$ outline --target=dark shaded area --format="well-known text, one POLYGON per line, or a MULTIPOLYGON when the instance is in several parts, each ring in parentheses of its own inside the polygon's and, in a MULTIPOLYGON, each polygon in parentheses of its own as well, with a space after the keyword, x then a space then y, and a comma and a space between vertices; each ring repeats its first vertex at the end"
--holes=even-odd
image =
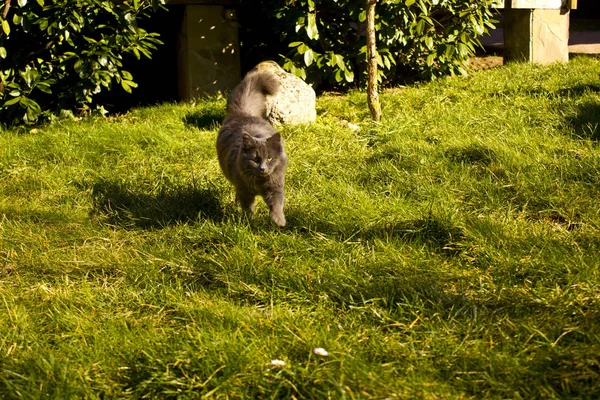
POLYGON ((280 40, 280 31, 275 25, 281 22, 273 16, 273 4, 243 0, 238 1, 237 16, 239 23, 239 35, 241 58, 241 71, 243 75, 253 68, 260 62, 268 60, 274 60, 278 54, 289 54, 290 48, 280 40))
POLYGON ((184 10, 184 5, 169 5, 167 10, 159 10, 151 14, 149 18, 139 20, 138 25, 149 32, 160 33, 160 39, 164 44, 159 46, 152 53, 151 60, 142 55, 139 60, 132 55, 126 54, 123 61, 123 69, 130 72, 133 76, 133 81, 137 83, 138 87, 133 89, 131 94, 124 91, 118 84, 114 83, 110 91, 101 93, 94 99, 97 104, 102 104, 109 112, 122 112, 132 107, 174 101, 178 101, 178 44, 180 27, 183 20, 184 10))
POLYGON ((125 227, 150 228, 158 228, 199 219, 206 219, 219 222, 223 217, 219 193, 214 188, 198 188, 194 187, 172 188, 161 189, 157 194, 144 193, 126 185, 107 181, 95 183, 92 190, 94 208, 96 212, 105 215, 110 224, 125 227))
MULTIPOLYGON (((600 93, 600 84, 596 83, 578 84, 553 91, 545 90, 541 88, 521 88, 504 91, 489 93, 489 97, 509 97, 521 94, 536 97, 545 97, 558 101, 557 109, 565 110, 565 106, 561 102, 565 98, 577 105, 574 113, 570 111, 564 119, 567 126, 573 128, 573 136, 576 138, 596 141, 600 141, 600 102, 589 99, 589 94, 595 94, 600 93), (583 98, 578 102, 574 101, 583 98)), ((473 151, 470 155, 474 156, 473 151)))
POLYGON ((578 97, 587 93, 596 93, 600 92, 600 85, 595 83, 589 84, 580 84, 551 91, 540 87, 525 87, 513 88, 506 90, 502 90, 488 93, 488 96, 495 98, 500 98, 511 97, 517 95, 523 95, 535 97, 545 97, 549 98, 556 97, 578 97))
POLYGON ((566 123, 573 128, 573 135, 579 139, 588 139, 596 142, 600 140, 600 102, 588 101, 577 106, 576 116, 568 117, 566 123))
POLYGON ((465 147, 458 147, 452 148, 446 151, 446 156, 451 160, 455 162, 484 166, 488 166, 497 160, 497 155, 493 150, 478 144, 473 144, 465 147))
POLYGON ((571 18, 579 18, 583 19, 596 18, 600 18, 600 3, 596 0, 578 0, 577 9, 571 11, 571 18))
POLYGON ((578 84, 571 87, 565 88, 558 90, 558 95, 565 97, 576 96, 580 96, 586 93, 600 93, 600 84, 578 84))
POLYGON ((460 252, 461 247, 459 243, 465 239, 464 231, 447 220, 440 219, 433 216, 429 216, 425 218, 413 219, 382 224, 367 228, 361 232, 359 236, 365 239, 384 238, 397 238, 410 243, 422 243, 432 249, 449 255, 460 252))
POLYGON ((425 245, 430 249, 447 255, 458 254, 462 248, 461 243, 466 237, 463 229, 455 225, 449 220, 431 215, 423 218, 419 218, 384 222, 364 227, 352 223, 342 226, 335 225, 327 221, 318 221, 305 225, 306 219, 311 219, 298 210, 287 210, 286 215, 288 223, 285 229, 293 230, 302 233, 317 232, 334 236, 341 241, 359 239, 366 240, 383 239, 392 240, 397 239, 409 243, 425 245))
POLYGON ((390 163, 396 168, 409 171, 415 170, 420 165, 420 157, 416 154, 403 154, 402 150, 394 148, 383 149, 383 150, 368 158, 366 162, 369 166, 390 163))
POLYGON ((219 127, 224 119, 226 114, 225 108, 211 107, 203 107, 202 109, 190 112, 184 116, 183 120, 184 124, 188 127, 195 127, 199 129, 213 129, 219 127))

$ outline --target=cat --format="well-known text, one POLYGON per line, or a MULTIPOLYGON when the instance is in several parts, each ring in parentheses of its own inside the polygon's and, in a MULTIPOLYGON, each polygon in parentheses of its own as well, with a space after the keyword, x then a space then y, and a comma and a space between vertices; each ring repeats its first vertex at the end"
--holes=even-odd
POLYGON ((284 227, 286 223, 283 207, 285 199, 284 192, 285 171, 288 163, 288 159, 281 134, 265 119, 266 95, 276 95, 280 88, 280 83, 274 75, 267 71, 250 71, 238 86, 236 86, 229 97, 226 116, 218 134, 216 145, 219 164, 225 176, 235 187, 237 203, 251 220, 255 210, 255 196, 261 196, 269 207, 271 220, 280 227, 284 227))

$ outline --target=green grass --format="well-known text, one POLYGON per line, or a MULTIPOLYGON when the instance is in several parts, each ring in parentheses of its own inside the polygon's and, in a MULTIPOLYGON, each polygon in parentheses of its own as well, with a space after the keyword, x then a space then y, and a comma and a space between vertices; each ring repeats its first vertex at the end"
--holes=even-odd
POLYGON ((364 92, 319 97, 317 123, 283 128, 290 164, 287 177, 286 229, 272 227, 262 201, 256 220, 249 224, 234 205, 232 189, 219 171, 214 145, 224 100, 141 108, 119 117, 57 123, 32 130, 0 130, 0 398, 197 398, 205 395, 222 398, 598 398, 600 387, 600 59, 578 57, 567 64, 545 67, 516 64, 381 94, 385 119, 379 126, 369 122, 364 92), (328 350, 327 358, 312 353, 317 346, 328 350), (270 365, 273 359, 285 360, 284 368, 270 365))

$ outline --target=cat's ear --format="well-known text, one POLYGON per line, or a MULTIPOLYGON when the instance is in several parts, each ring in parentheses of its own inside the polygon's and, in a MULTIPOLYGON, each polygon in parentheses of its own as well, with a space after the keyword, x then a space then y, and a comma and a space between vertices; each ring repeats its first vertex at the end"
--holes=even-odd
POLYGON ((253 137, 246 132, 243 132, 243 145, 245 148, 252 147, 254 146, 256 141, 255 140, 253 137))
POLYGON ((267 143, 271 146, 275 146, 280 147, 281 141, 281 134, 278 132, 277 132, 267 139, 267 143))

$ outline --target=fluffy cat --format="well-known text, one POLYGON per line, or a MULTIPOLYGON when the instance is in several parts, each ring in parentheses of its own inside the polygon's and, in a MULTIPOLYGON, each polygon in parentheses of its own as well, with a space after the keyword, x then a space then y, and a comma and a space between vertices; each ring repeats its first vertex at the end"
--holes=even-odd
POLYGON ((276 77, 266 71, 251 71, 232 92, 228 100, 227 115, 219 132, 216 145, 220 166, 225 176, 235 187, 236 201, 251 219, 255 209, 255 196, 260 195, 269 207, 271 219, 280 227, 285 226, 286 221, 283 209, 285 172, 288 161, 281 136, 264 117, 265 111, 265 96, 277 94, 280 85, 276 77))

